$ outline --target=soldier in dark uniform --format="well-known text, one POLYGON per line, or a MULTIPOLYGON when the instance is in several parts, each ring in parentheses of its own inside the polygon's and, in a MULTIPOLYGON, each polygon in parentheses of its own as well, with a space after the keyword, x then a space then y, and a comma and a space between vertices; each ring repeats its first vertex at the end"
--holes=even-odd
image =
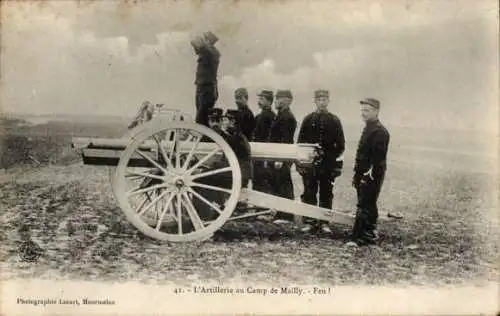
MULTIPOLYGON (((238 160, 242 177, 242 188, 247 188, 251 174, 251 153, 250 144, 239 128, 237 118, 237 110, 227 110, 224 116, 221 108, 214 108, 209 111, 209 125, 215 131, 227 142, 235 154, 238 160)), ((232 185, 232 173, 226 172, 197 179, 196 182, 204 184, 212 185, 223 188, 231 189, 232 185)), ((201 188, 195 190, 208 200, 216 203, 221 207, 228 196, 227 193, 201 188)), ((204 172, 223 168, 228 166, 228 161, 219 157, 215 157, 204 164, 204 172)), ((199 200, 195 206, 206 208, 199 200)), ((211 212, 214 210, 207 210, 211 217, 217 214, 211 212)))
POLYGON ((212 108, 207 111, 208 117, 208 126, 219 134, 222 132, 221 127, 222 122, 223 110, 220 108, 212 108))
MULTIPOLYGON (((332 209, 334 196, 333 191, 333 187, 335 180, 341 173, 343 165, 343 161, 342 156, 345 149, 345 139, 342 125, 340 119, 335 115, 328 111, 329 93, 327 90, 317 90, 315 93, 315 102, 318 109, 306 116, 302 122, 298 138, 298 143, 315 143, 321 145, 321 158, 314 166, 306 168, 301 167, 297 168, 303 179, 304 191, 301 197, 302 202, 313 205, 317 205, 322 208, 332 209), (319 190, 319 205, 317 200, 318 188, 319 190)), ((302 231, 309 231, 313 227, 317 229, 321 227, 324 232, 330 232, 329 228, 325 222, 322 223, 305 217, 305 225, 302 231)))
POLYGON ((389 133, 379 120, 378 116, 380 108, 380 102, 372 97, 361 101, 361 107, 362 117, 366 124, 359 141, 356 157, 352 185, 356 189, 358 199, 356 217, 352 232, 352 237, 354 242, 359 245, 374 244, 377 239, 376 228, 378 216, 377 200, 384 180, 386 169, 386 160, 390 137, 389 133))
MULTIPOLYGON (((263 90, 258 95, 258 104, 261 110, 261 111, 256 117, 255 127, 252 138, 252 142, 268 142, 269 134, 271 125, 276 115, 272 110, 272 106, 274 99, 274 92, 267 90, 263 90)), ((270 193, 271 191, 270 183, 269 183, 271 175, 267 166, 267 161, 255 161, 253 165, 252 188, 254 190, 266 193, 270 193)))
POLYGON ((247 188, 250 179, 251 173, 251 150, 249 142, 246 137, 242 132, 240 127, 240 123, 238 120, 238 110, 227 110, 224 118, 225 122, 222 136, 230 146, 233 150, 239 162, 242 176, 242 187, 247 188))
POLYGON ((195 85, 196 83, 196 123, 208 126, 208 109, 213 108, 218 98, 217 75, 220 58, 220 53, 214 45, 218 40, 217 36, 211 32, 205 32, 202 36, 198 37, 190 42, 198 56, 197 65, 195 85))
MULTIPOLYGON (((277 110, 277 114, 272 123, 270 129, 268 141, 271 143, 286 143, 290 144, 294 143, 294 136, 297 126, 297 122, 290 108, 293 97, 290 90, 278 90, 276 93, 276 98, 275 107, 277 110)), ((288 162, 272 162, 267 166, 271 169, 272 175, 270 179, 271 189, 272 187, 271 194, 288 199, 294 200, 294 190, 291 175, 291 167, 292 163, 288 162)), ((278 212, 275 217, 275 223, 293 221, 294 218, 292 214, 288 213, 278 212)))
MULTIPOLYGON (((207 110, 208 123, 208 127, 215 131, 219 135, 223 134, 222 125, 223 109, 214 107, 207 110)), ((193 189, 210 202, 214 202, 218 205, 221 206, 224 200, 223 193, 203 188, 197 187, 193 189)), ((203 219, 213 219, 215 215, 214 210, 210 209, 200 200, 197 198, 193 200, 193 204, 200 213, 203 219)), ((201 169, 200 172, 204 172, 225 167, 218 157, 214 157, 206 162, 201 169)), ((218 177, 211 176, 197 179, 196 182, 211 185, 219 185, 221 180, 216 178, 218 177)), ((213 140, 205 136, 201 139, 206 139, 206 141, 213 142, 213 140)))
POLYGON ((235 90, 235 99, 238 110, 237 113, 237 119, 239 127, 241 131, 249 141, 252 139, 252 135, 255 127, 255 118, 252 112, 248 106, 248 93, 247 89, 243 88, 239 88, 235 90))

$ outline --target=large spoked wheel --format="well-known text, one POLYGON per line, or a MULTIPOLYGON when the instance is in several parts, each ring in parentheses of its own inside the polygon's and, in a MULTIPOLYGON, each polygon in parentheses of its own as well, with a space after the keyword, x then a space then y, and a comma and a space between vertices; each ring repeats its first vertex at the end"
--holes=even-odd
POLYGON ((138 129, 120 158, 113 180, 113 190, 120 207, 129 221, 140 231, 146 235, 156 239, 175 242, 197 241, 207 238, 222 226, 231 215, 237 204, 241 188, 241 171, 236 155, 222 137, 207 127, 192 123, 173 122, 159 119, 147 123, 138 129))

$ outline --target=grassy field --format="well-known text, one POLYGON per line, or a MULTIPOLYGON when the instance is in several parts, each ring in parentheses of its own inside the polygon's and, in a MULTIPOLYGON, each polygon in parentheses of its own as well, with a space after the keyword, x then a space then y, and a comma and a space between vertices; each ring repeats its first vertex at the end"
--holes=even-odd
MULTIPOLYGON (((300 234, 294 228, 251 219, 229 222, 217 233, 214 240, 203 243, 167 245, 143 236, 126 220, 116 205, 109 182, 109 168, 82 165, 77 156, 68 149, 68 143, 45 139, 64 161, 45 161, 39 165, 17 163, 9 165, 0 175, 0 256, 2 279, 18 278, 116 280, 122 281, 131 280, 147 283, 195 283, 201 281, 234 280, 282 284, 414 284, 437 285, 475 282, 479 284, 498 278, 498 203, 498 182, 495 166, 496 160, 480 148, 487 148, 475 137, 463 137, 447 143, 448 136, 428 137, 432 146, 410 134, 393 132, 388 173, 380 199, 380 212, 397 211, 406 217, 400 222, 381 225, 379 245, 362 248, 345 247, 345 236, 351 227, 333 226, 333 236, 300 234), (19 231, 21 227, 29 230, 32 237, 44 250, 43 256, 34 264, 20 261, 18 250, 21 240, 19 231)), ((335 207, 346 210, 353 210, 355 203, 354 191, 350 186, 352 159, 357 134, 351 133, 347 149, 345 173, 338 179, 335 189, 335 207)), ((300 179, 294 172, 296 197, 303 191, 300 179)), ((45 144, 41 144, 31 154, 44 152, 45 144)), ((24 131, 23 137, 32 137, 33 131, 24 131)), ((4 139, 13 138, 12 133, 3 135, 4 139)), ((107 131, 109 136, 120 131, 107 131)), ((44 138, 55 134, 46 132, 44 138)), ((61 136, 76 135, 72 132, 61 136)))

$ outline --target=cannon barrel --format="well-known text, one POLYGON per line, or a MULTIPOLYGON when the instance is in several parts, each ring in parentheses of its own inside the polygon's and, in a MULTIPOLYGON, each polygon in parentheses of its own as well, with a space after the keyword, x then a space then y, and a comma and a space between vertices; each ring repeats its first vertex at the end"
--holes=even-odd
MULTIPOLYGON (((130 141, 128 138, 90 138, 78 137, 72 139, 72 147, 81 151, 84 163, 91 165, 105 165, 116 166, 120 158, 122 151, 126 148, 130 141)), ((312 164, 317 156, 317 150, 319 146, 315 144, 292 144, 272 143, 250 142, 252 160, 267 160, 272 161, 295 162, 303 164, 312 164)), ((205 142, 200 142, 195 151, 195 155, 203 155, 211 152, 217 144, 205 142)), ((151 140, 143 143, 140 150, 155 156, 157 143, 151 140)), ((140 166, 147 161, 138 155, 133 156, 130 163, 133 165, 140 166)), ((179 142, 182 151, 189 152, 192 148, 192 143, 181 142, 179 142)), ((174 145, 174 141, 161 141, 162 147, 169 149, 174 145)))

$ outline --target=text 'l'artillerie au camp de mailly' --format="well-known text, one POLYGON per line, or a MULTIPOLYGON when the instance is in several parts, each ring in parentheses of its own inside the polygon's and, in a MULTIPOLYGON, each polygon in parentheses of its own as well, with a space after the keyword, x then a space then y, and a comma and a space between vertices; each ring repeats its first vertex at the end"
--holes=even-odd
POLYGON ((174 294, 211 294, 234 295, 264 295, 262 296, 271 295, 296 295, 300 296, 305 295, 328 295, 333 293, 332 289, 328 287, 307 287, 309 288, 294 286, 296 287, 254 287, 250 286, 246 287, 232 287, 210 286, 192 286, 194 287, 182 288, 174 288, 174 294))

